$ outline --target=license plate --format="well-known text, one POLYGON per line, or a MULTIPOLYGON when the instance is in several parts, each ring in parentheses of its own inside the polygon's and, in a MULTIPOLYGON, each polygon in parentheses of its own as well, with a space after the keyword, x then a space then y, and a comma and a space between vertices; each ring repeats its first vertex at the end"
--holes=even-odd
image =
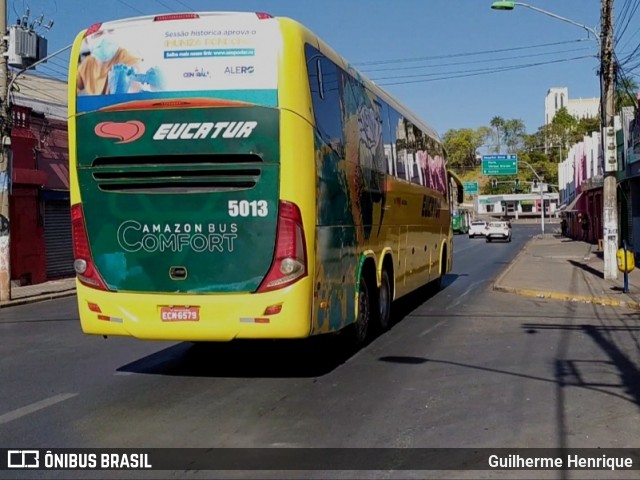
POLYGON ((199 307, 173 306, 169 307, 161 307, 160 313, 161 321, 166 322, 195 321, 199 321, 199 307))

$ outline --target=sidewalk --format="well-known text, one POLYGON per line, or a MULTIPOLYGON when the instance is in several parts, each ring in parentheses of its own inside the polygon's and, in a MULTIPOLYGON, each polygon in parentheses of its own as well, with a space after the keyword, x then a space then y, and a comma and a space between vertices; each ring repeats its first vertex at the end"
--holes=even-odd
MULTIPOLYGON (((624 277, 622 272, 618 272, 618 281, 604 280, 604 264, 602 253, 596 252, 596 246, 588 243, 550 234, 532 238, 492 285, 495 290, 533 297, 617 306, 640 310, 640 266, 629 273, 629 293, 623 293, 624 277)), ((11 300, 7 302, 0 302, 0 308, 73 295, 75 294, 75 277, 28 286, 12 287, 11 300)))
POLYGON ((0 308, 25 304, 28 303, 74 295, 76 287, 76 281, 75 277, 49 281, 34 285, 11 287, 11 300, 4 302, 0 302, 0 308))
POLYGON ((604 260, 601 252, 597 252, 597 246, 585 242, 572 240, 558 235, 540 235, 530 240, 513 261, 494 283, 493 289, 525 296, 623 307, 640 310, 640 268, 635 268, 629 275, 629 293, 624 294, 624 274, 618 270, 618 279, 614 281, 604 279, 604 260))

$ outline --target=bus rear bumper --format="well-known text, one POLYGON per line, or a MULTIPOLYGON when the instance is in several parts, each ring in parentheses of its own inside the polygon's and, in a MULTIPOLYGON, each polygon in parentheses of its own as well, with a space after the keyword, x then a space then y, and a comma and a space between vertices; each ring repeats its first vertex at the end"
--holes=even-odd
POLYGON ((310 337, 311 328, 311 283, 308 277, 291 286, 277 291, 258 294, 161 294, 110 292, 89 288, 76 281, 79 312, 82 330, 86 335, 127 336, 148 340, 195 341, 230 341, 236 339, 289 339, 310 337), (185 313, 172 314, 176 307, 185 313), (172 312, 167 313, 168 307, 173 307, 172 312))

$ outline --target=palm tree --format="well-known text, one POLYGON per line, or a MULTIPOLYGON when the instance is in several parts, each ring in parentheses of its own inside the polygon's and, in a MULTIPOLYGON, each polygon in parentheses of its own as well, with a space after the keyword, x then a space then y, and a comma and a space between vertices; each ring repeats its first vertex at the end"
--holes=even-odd
POLYGON ((504 128, 505 122, 503 118, 499 116, 495 116, 491 119, 490 124, 495 130, 495 138, 496 140, 494 148, 494 153, 499 154, 501 149, 500 146, 502 134, 501 130, 504 128))

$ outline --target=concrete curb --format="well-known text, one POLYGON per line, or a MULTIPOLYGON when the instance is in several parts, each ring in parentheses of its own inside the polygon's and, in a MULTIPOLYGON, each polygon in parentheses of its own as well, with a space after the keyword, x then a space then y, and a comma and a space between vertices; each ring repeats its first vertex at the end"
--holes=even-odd
POLYGON ((537 290, 533 289, 518 288, 495 285, 493 290, 517 294, 523 296, 538 298, 546 298, 556 300, 587 303, 616 307, 622 307, 634 310, 640 310, 640 302, 618 300, 610 298, 570 294, 561 292, 537 290))
POLYGON ((43 301, 72 296, 76 294, 76 290, 77 289, 73 288, 68 290, 56 292, 45 293, 7 301, 7 302, 0 303, 0 309, 10 307, 43 301))
POLYGON ((522 256, 528 251, 530 244, 534 241, 535 237, 528 241, 517 255, 513 259, 510 263, 499 275, 492 285, 493 290, 500 290, 500 284, 504 277, 512 270, 519 260, 521 256, 522 256))

